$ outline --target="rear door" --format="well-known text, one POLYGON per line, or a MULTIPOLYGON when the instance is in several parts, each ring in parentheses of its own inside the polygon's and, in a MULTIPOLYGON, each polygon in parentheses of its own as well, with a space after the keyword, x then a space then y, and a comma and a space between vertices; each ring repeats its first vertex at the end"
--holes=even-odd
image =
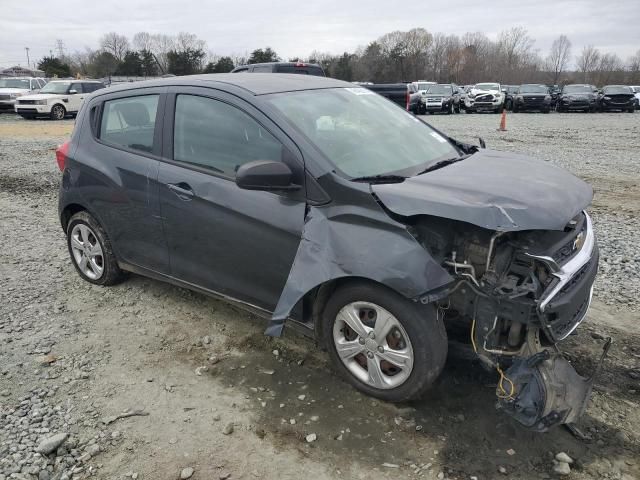
POLYGON ((304 221, 305 206, 304 189, 292 193, 241 190, 235 183, 235 173, 240 165, 255 160, 273 160, 286 162, 293 171, 296 182, 302 185, 303 165, 297 148, 265 115, 247 103, 227 93, 211 89, 176 87, 168 99, 165 117, 164 158, 159 171, 159 198, 165 233, 168 242, 172 276, 187 282, 270 311, 274 309, 286 281, 298 247, 304 221))
POLYGON ((68 101, 65 109, 69 112, 77 112, 79 109, 82 102, 87 94, 84 90, 84 84, 81 82, 76 82, 71 84, 69 90, 74 90, 78 93, 68 95, 68 101))
POLYGON ((119 261, 131 265, 166 274, 169 270, 168 252, 160 218, 157 191, 157 175, 161 148, 162 116, 165 88, 147 88, 121 92, 90 99, 87 113, 81 117, 90 125, 81 129, 82 136, 74 156, 82 163, 74 180, 83 203, 95 214, 108 233, 119 261))

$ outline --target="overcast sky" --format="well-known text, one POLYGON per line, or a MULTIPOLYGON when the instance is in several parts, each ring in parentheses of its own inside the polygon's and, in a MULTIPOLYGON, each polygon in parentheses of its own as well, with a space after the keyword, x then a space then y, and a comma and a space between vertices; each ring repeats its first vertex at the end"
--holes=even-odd
POLYGON ((477 0, 405 2, 386 0, 236 0, 232 1, 208 0, 64 0, 0 0, 0 68, 26 63, 25 47, 29 47, 32 62, 55 50, 56 39, 62 39, 67 53, 97 47, 102 34, 113 30, 131 38, 138 31, 173 34, 183 31, 194 33, 207 42, 210 51, 222 55, 243 55, 256 48, 271 46, 284 59, 295 56, 307 57, 312 50, 334 53, 353 50, 390 31, 422 27, 431 32, 461 34, 467 31, 482 31, 494 39, 500 30, 518 25, 527 28, 541 54, 546 54, 554 38, 563 33, 572 40, 574 56, 587 44, 592 44, 603 51, 617 53, 624 60, 640 48, 640 0, 532 0, 525 2, 490 2, 477 0))

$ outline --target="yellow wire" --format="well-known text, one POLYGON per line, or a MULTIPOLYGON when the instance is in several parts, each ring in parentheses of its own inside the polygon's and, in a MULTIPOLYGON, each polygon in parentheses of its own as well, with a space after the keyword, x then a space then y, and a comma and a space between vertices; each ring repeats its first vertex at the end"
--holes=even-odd
POLYGON ((471 340, 474 351, 477 355, 477 349, 475 341, 475 326, 476 320, 474 316, 472 323, 471 330, 471 340))

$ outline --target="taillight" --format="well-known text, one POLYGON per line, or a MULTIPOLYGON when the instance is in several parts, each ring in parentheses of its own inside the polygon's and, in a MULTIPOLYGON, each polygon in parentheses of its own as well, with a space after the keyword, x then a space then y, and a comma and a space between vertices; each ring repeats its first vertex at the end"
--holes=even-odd
POLYGON ((56 156, 56 160, 61 173, 64 169, 66 160, 70 144, 71 142, 67 141, 60 146, 55 150, 56 156))

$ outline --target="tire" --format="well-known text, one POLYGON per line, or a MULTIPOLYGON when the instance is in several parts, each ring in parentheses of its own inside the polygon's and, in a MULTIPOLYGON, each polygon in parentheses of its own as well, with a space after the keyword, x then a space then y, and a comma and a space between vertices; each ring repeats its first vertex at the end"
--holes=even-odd
POLYGON ((53 120, 63 120, 66 114, 66 110, 63 106, 59 104, 55 104, 52 108, 50 114, 50 118, 53 120))
POLYGON ((450 103, 448 107, 447 108, 446 114, 449 115, 453 114, 454 112, 454 108, 453 103, 450 103))
POLYGON ((632 107, 628 109, 627 112, 628 113, 634 113, 635 111, 635 107, 632 107))
POLYGON ((81 211, 72 216, 67 226, 67 244, 72 263, 82 279, 93 284, 107 286, 119 283, 124 277, 124 273, 119 267, 110 242, 106 233, 97 221, 87 211, 81 211))
POLYGON ((513 107, 513 111, 514 113, 518 113, 520 110, 517 104, 514 104, 513 107))
POLYGON ((475 112, 471 109, 467 108, 466 110, 465 108, 465 112, 468 114, 471 114, 475 112))
POLYGON ((550 108, 544 108, 543 110, 542 108, 542 113, 546 114, 550 113, 550 108))
POLYGON ((438 317, 434 306, 411 302, 394 291, 374 283, 360 282, 346 285, 332 294, 324 310, 322 317, 322 336, 330 357, 335 366, 351 385, 369 395, 390 402, 401 402, 421 397, 440 374, 444 366, 448 349, 447 338, 443 323, 438 317), (387 319, 380 326, 386 334, 375 340, 375 326, 380 319, 387 319), (378 366, 372 372, 378 373, 370 377, 369 370, 372 365, 378 366), (394 364, 384 358, 392 358, 400 363, 394 364), (398 348, 390 347, 390 342, 398 348))
POLYGON ((493 113, 495 114, 499 114, 501 113, 503 108, 501 107, 497 107, 499 108, 494 108, 493 113))
POLYGON ((511 100, 507 100, 507 102, 505 104, 505 109, 510 111, 513 110, 513 102, 511 100))
POLYGON ((454 110, 456 114, 460 114, 461 113, 461 109, 459 105, 458 106, 454 108, 454 110))

